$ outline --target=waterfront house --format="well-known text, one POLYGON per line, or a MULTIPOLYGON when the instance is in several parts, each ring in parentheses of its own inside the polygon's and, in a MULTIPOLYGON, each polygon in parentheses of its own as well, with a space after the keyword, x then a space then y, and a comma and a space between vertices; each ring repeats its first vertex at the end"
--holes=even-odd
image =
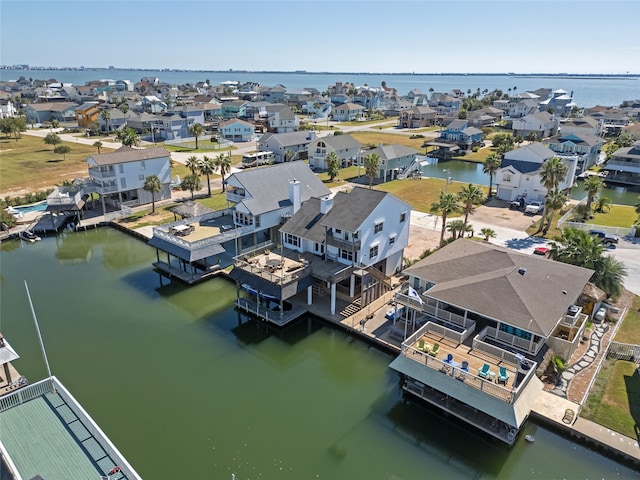
POLYGON ((326 119, 329 115, 331 113, 332 105, 330 101, 321 97, 315 97, 315 98, 307 100, 306 104, 302 109, 307 112, 310 118, 317 119, 326 119))
POLYGON ((327 169, 328 165, 326 159, 327 155, 332 152, 336 154, 343 167, 350 165, 356 160, 357 156, 360 152, 361 146, 359 142, 349 135, 330 135, 325 137, 315 139, 310 142, 308 151, 309 165, 311 167, 322 169, 327 169))
POLYGON ((508 99, 499 99, 494 101, 492 106, 503 111, 505 116, 511 118, 518 118, 535 113, 539 111, 537 98, 528 98, 512 97, 508 99))
POLYGON ((272 151, 275 157, 274 161, 277 163, 288 161, 303 160, 307 158, 308 147, 311 141, 316 139, 316 131, 299 131, 288 133, 267 133, 261 136, 258 142, 258 151, 272 151))
POLYGON ((248 116, 245 112, 250 102, 243 100, 233 100, 221 103, 222 117, 226 120, 236 118, 244 118, 248 116))
POLYGON ((434 92, 431 96, 428 101, 428 106, 435 110, 439 116, 450 115, 454 113, 456 114, 460 109, 461 103, 461 99, 452 96, 447 94, 438 93, 434 92))
POLYGON ((227 121, 220 123, 219 128, 220 133, 223 138, 235 142, 246 142, 253 141, 255 137, 254 134, 255 128, 253 124, 237 119, 232 119, 227 121))
POLYGON ((560 157, 574 157, 576 161, 576 174, 581 174, 589 168, 597 163, 601 151, 605 141, 600 137, 588 134, 565 133, 546 139, 542 143, 560 157))
MULTIPOLYGON (((280 305, 279 314, 265 312, 259 314, 278 323, 284 322, 283 302, 296 294, 306 292, 307 305, 312 305, 315 298, 329 297, 328 315, 336 315, 336 302, 338 298, 352 304, 356 310, 364 307, 392 289, 390 276, 401 270, 403 253, 408 243, 410 206, 389 193, 358 187, 350 191, 314 197, 301 203, 302 182, 295 180, 290 182, 292 213, 279 230, 280 238, 277 244, 234 257, 234 268, 230 274, 239 284, 250 285, 255 291, 267 293, 272 301, 280 305)), ((249 305, 247 299, 239 299, 239 306, 249 305)), ((258 301, 255 308, 247 307, 250 311, 261 310, 258 301)))
POLYGON ((589 116, 578 118, 572 118, 560 124, 560 133, 564 135, 573 133, 578 135, 585 134, 596 136, 602 136, 604 129, 602 118, 598 120, 589 116))
POLYGON ((630 147, 621 148, 614 152, 611 158, 603 168, 606 173, 605 181, 609 182, 635 186, 640 186, 640 140, 636 140, 630 147))
POLYGON ((559 125, 559 119, 553 114, 546 111, 528 115, 521 118, 514 119, 512 123, 512 133, 514 137, 520 135, 524 138, 527 138, 529 134, 534 133, 539 141, 543 139, 543 138, 553 136, 558 133, 559 125))
POLYGON ((397 143, 392 145, 382 145, 374 149, 361 152, 356 159, 356 164, 364 167, 366 156, 374 154, 379 157, 379 168, 377 178, 384 182, 395 179, 399 173, 404 171, 416 161, 416 157, 419 152, 412 148, 397 143))
POLYGON ((408 110, 400 111, 399 119, 397 124, 399 128, 422 128, 436 125, 437 112, 429 107, 425 106, 415 106, 408 110))
MULTIPOLYGON (((542 201, 547 194, 547 190, 541 182, 540 170, 544 162, 553 157, 558 155, 540 142, 535 142, 506 153, 502 162, 501 167, 495 174, 495 185, 497 189, 497 198, 507 201, 512 201, 522 197, 527 202, 535 200, 542 201)), ((575 178, 578 160, 576 156, 563 156, 562 159, 567 166, 568 172, 566 176, 559 184, 559 190, 565 190, 571 188, 575 178)))
POLYGON ((439 132, 439 136, 438 141, 443 141, 455 144, 462 150, 471 150, 474 146, 479 145, 482 141, 482 132, 479 128, 469 126, 469 122, 465 119, 455 119, 439 132))
POLYGON ((296 131, 299 124, 299 120, 290 107, 283 105, 284 106, 271 107, 267 107, 268 116, 267 119, 267 123, 270 131, 276 133, 288 133, 296 131))
POLYGON ((408 336, 402 343, 401 353, 389 366, 401 374, 405 391, 511 445, 531 410, 534 401, 542 390, 542 384, 535 373, 548 349, 568 359, 579 343, 588 320, 580 304, 580 297, 594 271, 580 267, 556 262, 482 242, 459 239, 404 270, 409 282, 394 298, 398 305, 406 308, 405 322, 409 322, 408 336))
POLYGON ((75 111, 75 115, 77 123, 79 127, 89 127, 92 123, 97 122, 100 113, 99 102, 86 102, 78 107, 75 111))
POLYGON ((264 100, 270 103, 284 103, 287 90, 284 85, 279 84, 272 87, 261 87, 260 94, 264 100))
POLYGON ((355 121, 359 120, 364 118, 366 112, 366 108, 361 105, 349 102, 334 106, 332 113, 333 120, 338 122, 355 121))
POLYGON ((158 175, 163 189, 155 194, 155 201, 171 198, 170 179, 170 153, 162 147, 143 149, 136 149, 124 146, 113 152, 91 155, 86 159, 90 178, 89 184, 83 186, 84 193, 98 193, 102 203, 103 212, 106 212, 106 206, 117 209, 153 203, 152 194, 143 189, 146 177, 153 175, 158 175))
POLYGON ((540 110, 547 111, 551 111, 558 116, 568 116, 576 105, 573 101, 572 97, 573 93, 569 94, 564 89, 558 89, 553 91, 550 97, 540 102, 539 105, 540 110))

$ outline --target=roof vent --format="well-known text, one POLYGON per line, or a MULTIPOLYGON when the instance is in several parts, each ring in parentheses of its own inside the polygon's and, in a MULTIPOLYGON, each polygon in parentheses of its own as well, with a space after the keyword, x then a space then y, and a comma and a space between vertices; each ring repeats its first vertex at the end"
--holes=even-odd
POLYGON ((528 270, 524 267, 520 267, 518 271, 519 274, 521 275, 525 275, 527 271, 528 270))

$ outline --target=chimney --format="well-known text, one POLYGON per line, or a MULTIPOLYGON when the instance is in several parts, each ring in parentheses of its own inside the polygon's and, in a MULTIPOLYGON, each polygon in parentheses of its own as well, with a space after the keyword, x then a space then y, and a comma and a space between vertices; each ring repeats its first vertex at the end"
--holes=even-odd
POLYGON ((326 196, 320 198, 320 213, 324 215, 324 214, 328 213, 331 208, 332 208, 333 202, 333 198, 330 194, 326 196))
POLYGON ((294 179, 289 182, 289 199, 293 205, 293 209, 292 214, 294 214, 300 209, 301 203, 301 186, 300 182, 294 179))

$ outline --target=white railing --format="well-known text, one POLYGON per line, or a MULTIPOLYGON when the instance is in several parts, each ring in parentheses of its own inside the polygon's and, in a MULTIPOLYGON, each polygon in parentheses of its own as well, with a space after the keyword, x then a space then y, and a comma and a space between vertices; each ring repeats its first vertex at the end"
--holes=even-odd
POLYGON ((19 474, 18 470, 3 444, 0 440, 0 461, 2 461, 6 467, 12 480, 23 480, 23 477, 19 474))
POLYGON ((33 384, 21 388, 13 392, 0 397, 0 412, 4 411, 19 405, 53 391, 54 388, 51 379, 45 379, 33 384))
MULTIPOLYGON (((608 234, 613 234, 621 236, 634 236, 636 231, 636 227, 614 227, 595 224, 590 224, 578 222, 573 222, 568 220, 571 216, 575 208, 575 205, 558 220, 558 229, 567 228, 574 228, 580 230, 597 230, 604 231, 608 234)), ((576 205, 586 204, 587 197, 585 197, 576 205)))
MULTIPOLYGON (((492 356, 517 366, 519 363, 519 359, 517 355, 501 348, 487 343, 482 340, 486 337, 495 338, 495 328, 491 327, 486 327, 473 338, 472 349, 482 351, 492 356)), ((527 347, 524 351, 530 351, 527 347)), ((511 336, 509 334, 505 334, 511 336)))

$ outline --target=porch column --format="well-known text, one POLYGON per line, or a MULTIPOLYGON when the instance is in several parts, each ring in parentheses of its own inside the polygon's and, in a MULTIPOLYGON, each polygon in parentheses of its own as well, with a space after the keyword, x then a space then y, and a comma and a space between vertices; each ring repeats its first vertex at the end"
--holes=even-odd
POLYGON ((331 293, 330 310, 330 314, 333 315, 335 314, 336 300, 336 285, 335 283, 331 283, 331 293))
POLYGON ((101 201, 102 205, 103 215, 105 215, 105 221, 106 219, 106 208, 105 204, 104 195, 102 194, 100 194, 101 201))
POLYGON ((353 274, 351 274, 350 279, 350 296, 352 299, 355 295, 355 275, 353 274))
POLYGON ((308 305, 312 305, 312 286, 309 286, 307 289, 307 303, 308 305))

